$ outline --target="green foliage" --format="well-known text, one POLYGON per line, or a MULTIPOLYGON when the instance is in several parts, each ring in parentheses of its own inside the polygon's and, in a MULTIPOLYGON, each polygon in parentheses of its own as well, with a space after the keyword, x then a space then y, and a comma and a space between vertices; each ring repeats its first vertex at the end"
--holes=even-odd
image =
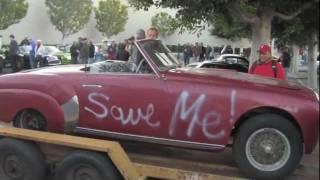
POLYGON ((277 40, 278 44, 285 45, 290 44, 294 44, 302 46, 307 45, 307 44, 310 39, 305 35, 310 35, 314 33, 318 33, 319 31, 319 7, 315 6, 304 12, 291 21, 281 21, 283 20, 277 18, 273 22, 272 31, 273 37, 277 38, 277 40))
POLYGON ((231 17, 229 15, 225 15, 218 13, 216 13, 211 23, 213 26, 213 28, 211 30, 211 35, 213 35, 217 36, 221 38, 224 38, 232 40, 237 40, 241 38, 251 38, 251 32, 250 25, 236 21, 231 17))
POLYGON ((28 3, 24 0, 0 0, 0 30, 2 30, 7 29, 10 25, 15 24, 20 22, 20 20, 26 16, 28 8, 28 3))
POLYGON ((62 33, 63 39, 66 37, 76 33, 82 29, 88 22, 89 21, 92 10, 92 1, 90 0, 46 0, 46 4, 49 8, 48 12, 51 22, 56 28, 56 29, 62 33))
POLYGON ((176 31, 177 27, 177 21, 171 16, 167 13, 163 12, 161 12, 152 17, 151 22, 152 22, 152 26, 157 27, 157 28, 159 31, 161 36, 169 36, 173 34, 176 31))
POLYGON ((99 7, 95 9, 95 15, 97 23, 97 29, 105 36, 109 38, 114 35, 116 35, 121 32, 123 31, 128 19, 128 7, 124 5, 123 6, 119 0, 104 0, 99 2, 99 7))
MULTIPOLYGON (((250 18, 255 17, 261 20, 261 16, 269 14, 272 18, 272 12, 277 12, 289 15, 295 12, 304 5, 309 2, 314 2, 315 0, 263 0, 128 0, 130 5, 138 9, 147 9, 151 6, 175 8, 177 12, 176 18, 179 20, 177 25, 181 31, 187 30, 197 32, 202 31, 207 24, 211 24, 216 28, 212 30, 212 33, 221 37, 234 39, 238 37, 247 37, 251 31, 250 26, 254 23, 242 20, 244 16, 250 18)), ((320 7, 316 3, 313 7, 320 7)))

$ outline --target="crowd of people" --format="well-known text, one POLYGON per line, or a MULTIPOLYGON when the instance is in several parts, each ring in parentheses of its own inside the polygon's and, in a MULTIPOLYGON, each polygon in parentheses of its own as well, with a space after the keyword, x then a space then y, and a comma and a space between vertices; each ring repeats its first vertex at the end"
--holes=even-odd
MULTIPOLYGON (((135 35, 118 44, 115 41, 107 42, 108 44, 95 44, 89 39, 81 37, 71 45, 70 49, 71 57, 71 64, 85 64, 105 60, 113 60, 130 61, 134 62, 138 65, 143 57, 137 48, 134 44, 134 41, 144 39, 159 39, 159 32, 157 28, 151 27, 146 32, 142 29, 138 30, 135 35)), ((287 48, 282 48, 282 55, 279 60, 279 62, 273 60, 270 46, 266 44, 262 44, 258 51, 260 55, 259 60, 251 66, 249 73, 272 77, 281 79, 285 79, 288 74, 291 59, 287 48)), ((198 43, 192 44, 178 45, 177 54, 178 58, 183 60, 185 65, 189 64, 191 58, 195 61, 200 62, 205 60, 214 58, 213 48, 209 46, 205 47, 202 43, 198 43)), ((45 52, 42 42, 39 40, 35 41, 31 39, 26 38, 21 41, 20 46, 23 46, 30 51, 30 68, 43 67, 44 63, 43 56, 45 52)), ((12 61, 12 67, 15 72, 17 68, 16 68, 19 49, 19 44, 15 39, 14 35, 10 35, 10 42, 8 54, 8 58, 12 61)), ((221 50, 221 54, 233 54, 233 50, 230 46, 226 46, 221 50)))
POLYGON ((154 27, 150 27, 146 33, 143 29, 139 29, 134 36, 132 36, 123 42, 117 44, 115 41, 107 42, 103 44, 98 44, 94 45, 92 41, 82 37, 79 38, 78 41, 74 42, 70 48, 71 58, 71 64, 82 64, 89 63, 89 64, 103 60, 117 60, 126 61, 131 60, 139 64, 139 61, 142 57, 138 50, 134 45, 134 40, 149 39, 158 39, 159 35, 159 31, 154 27))

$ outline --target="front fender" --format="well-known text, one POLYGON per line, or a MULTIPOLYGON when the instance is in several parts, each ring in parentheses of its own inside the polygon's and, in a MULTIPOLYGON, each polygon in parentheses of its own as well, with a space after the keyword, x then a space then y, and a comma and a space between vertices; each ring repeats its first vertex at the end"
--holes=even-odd
POLYGON ((52 97, 48 95, 38 91, 23 89, 6 89, 4 90, 0 90, 0 121, 7 122, 7 123, 12 122, 19 111, 26 109, 33 109, 39 112, 46 118, 48 127, 47 127, 49 131, 64 133, 64 114, 61 108, 61 105, 52 97))

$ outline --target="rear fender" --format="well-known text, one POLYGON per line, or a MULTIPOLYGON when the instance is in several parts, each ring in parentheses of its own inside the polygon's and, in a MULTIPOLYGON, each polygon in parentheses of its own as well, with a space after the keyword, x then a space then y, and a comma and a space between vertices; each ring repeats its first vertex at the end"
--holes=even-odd
POLYGON ((9 123, 13 121, 17 114, 21 111, 25 109, 32 109, 37 111, 41 113, 45 118, 47 122, 48 127, 47 127, 49 131, 60 132, 64 132, 64 114, 58 103, 55 99, 48 95, 41 92, 37 91, 22 89, 6 89, 4 90, 0 90, 0 121, 9 123))

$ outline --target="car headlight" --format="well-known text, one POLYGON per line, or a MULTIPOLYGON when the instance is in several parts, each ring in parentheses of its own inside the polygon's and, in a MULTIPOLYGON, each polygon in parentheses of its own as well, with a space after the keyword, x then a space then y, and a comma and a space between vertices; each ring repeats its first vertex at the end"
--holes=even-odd
POLYGON ((315 91, 313 91, 315 95, 318 102, 319 102, 319 93, 315 91))

